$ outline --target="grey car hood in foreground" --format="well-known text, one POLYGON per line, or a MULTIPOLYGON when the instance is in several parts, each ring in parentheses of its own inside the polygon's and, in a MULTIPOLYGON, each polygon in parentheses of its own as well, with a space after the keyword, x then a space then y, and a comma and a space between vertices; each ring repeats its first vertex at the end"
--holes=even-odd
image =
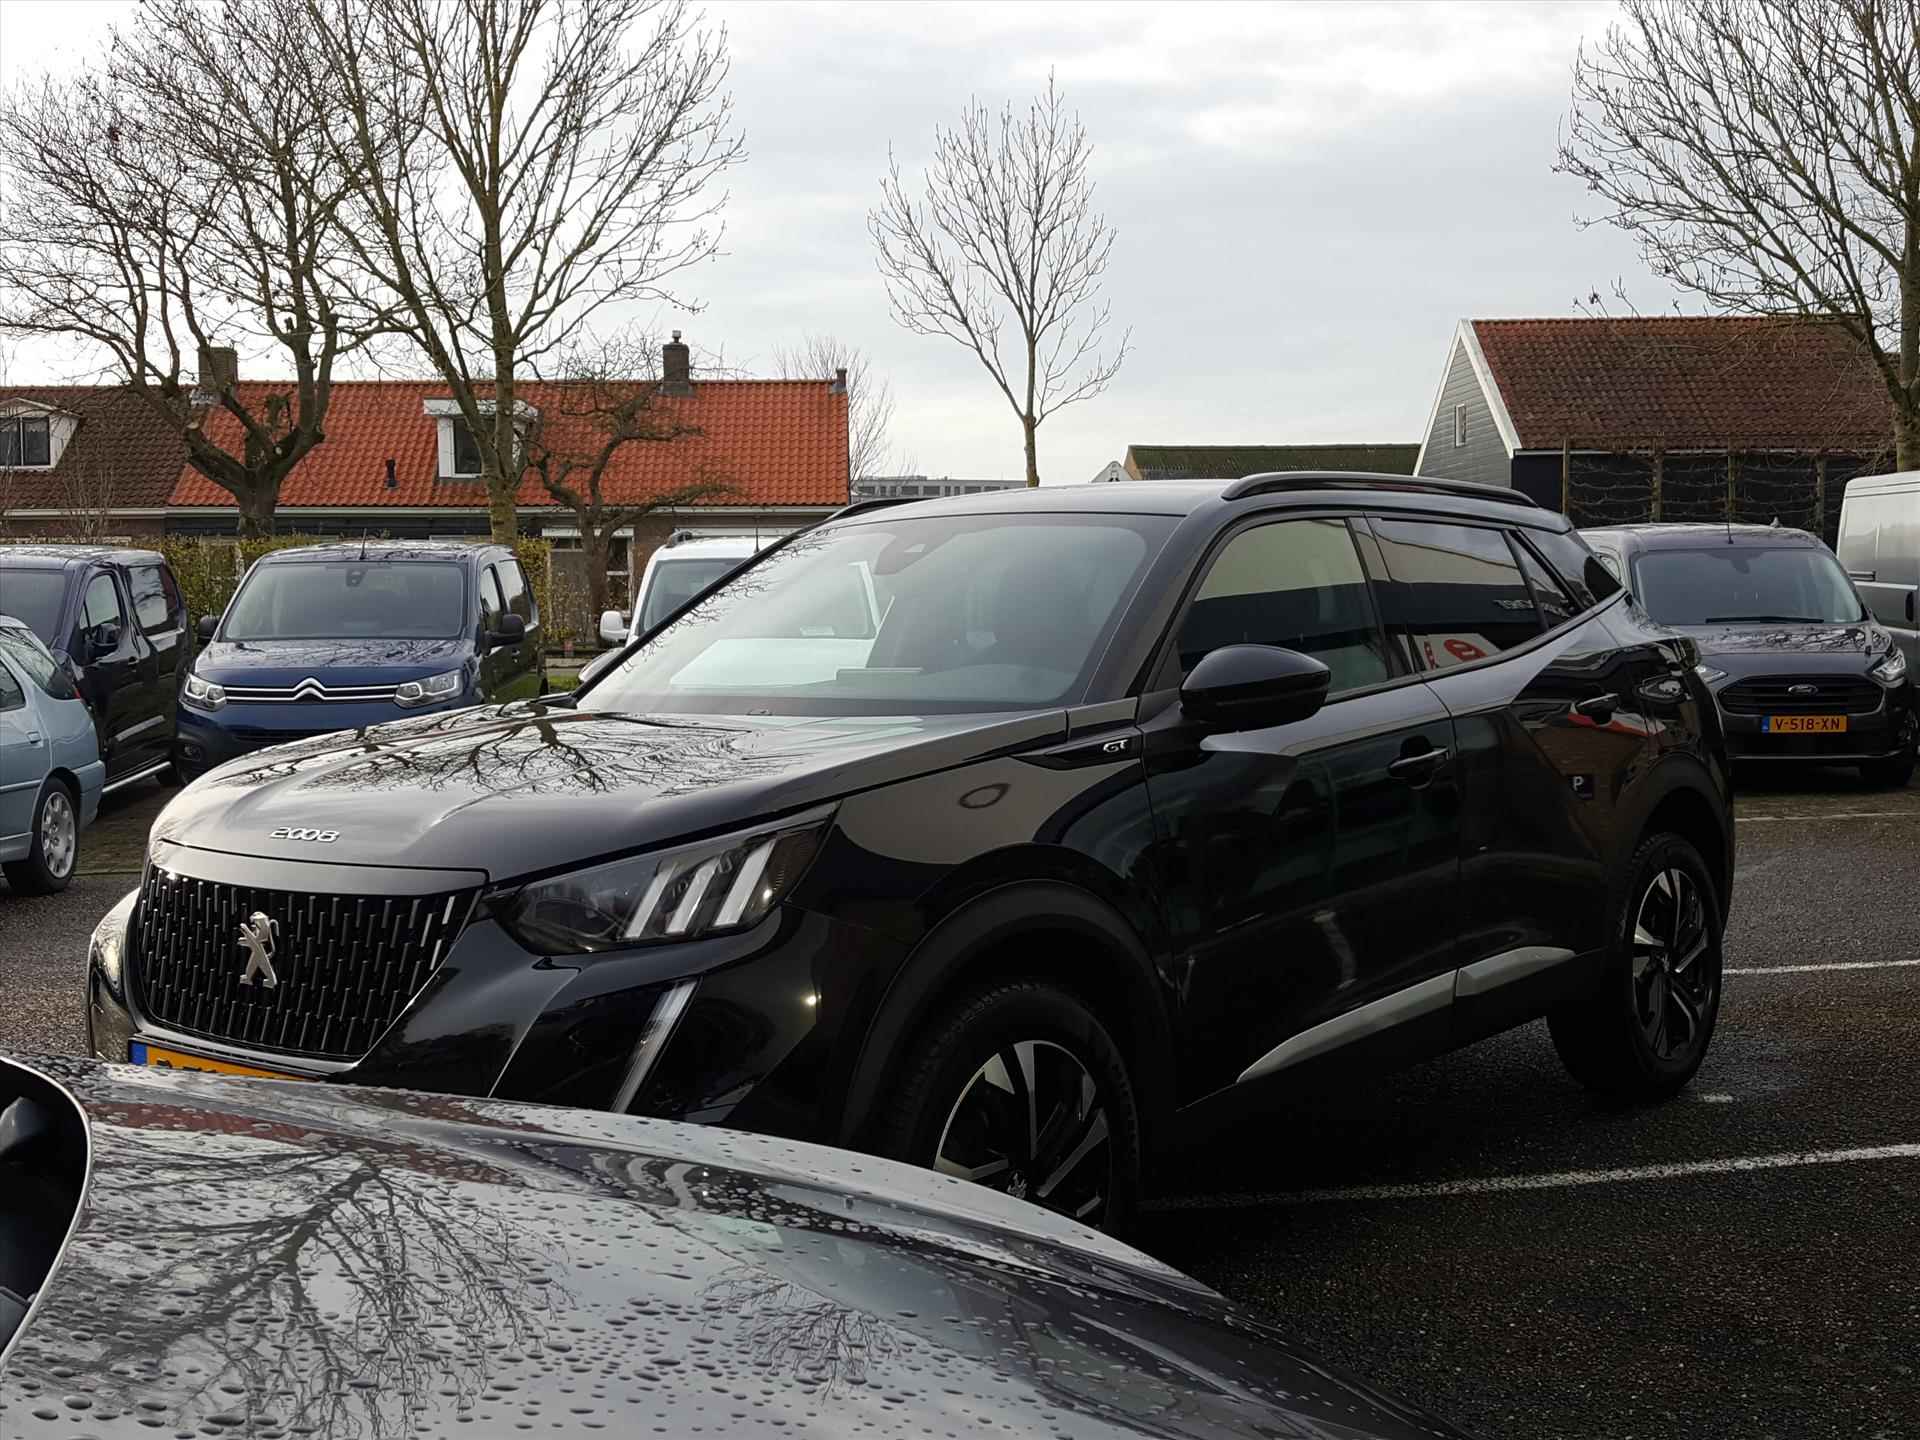
POLYGON ((1458 1433, 1330 1372, 1242 1318, 1212 1292, 1128 1248, 988 1191, 880 1160, 730 1132, 524 1105, 37 1060, 31 1065, 73 1094, 89 1117, 92 1171, 76 1231, 0 1372, 0 1435, 355 1437, 637 1434, 795 1436, 994 1434, 1407 1440, 1458 1433))

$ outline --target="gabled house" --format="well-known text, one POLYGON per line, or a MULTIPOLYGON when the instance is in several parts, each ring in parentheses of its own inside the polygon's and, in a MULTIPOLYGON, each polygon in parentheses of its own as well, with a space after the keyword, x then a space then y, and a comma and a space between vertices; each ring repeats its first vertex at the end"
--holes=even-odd
POLYGON ((185 462, 185 446, 133 392, 119 387, 87 386, 0 386, 0 535, 85 533, 123 535, 157 534, 164 528, 165 508, 185 462))
MULTIPOLYGON (((1296 471, 1337 471, 1411 475, 1420 447, 1416 444, 1382 443, 1300 445, 1130 445, 1121 464, 1127 479, 1236 479, 1250 474, 1296 471)), ((1106 471, 1095 479, 1107 478, 1106 471)))
POLYGON ((1606 519, 1712 518, 1750 506, 1752 519, 1789 509, 1788 523, 1820 523, 1837 517, 1839 487, 1846 477, 1890 461, 1891 409, 1884 387, 1851 338, 1838 325, 1816 319, 1663 317, 1461 320, 1450 344, 1416 464, 1418 475, 1516 487, 1552 508, 1610 506, 1606 519))

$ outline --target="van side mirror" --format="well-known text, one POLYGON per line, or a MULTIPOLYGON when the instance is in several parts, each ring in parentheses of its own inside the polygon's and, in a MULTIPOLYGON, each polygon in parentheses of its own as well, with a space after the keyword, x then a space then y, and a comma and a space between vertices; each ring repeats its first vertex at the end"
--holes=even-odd
POLYGON ((1273 646, 1241 644, 1221 647, 1201 657, 1180 688, 1181 705, 1186 714, 1215 731, 1232 732, 1251 730, 1300 721, 1315 714, 1326 700, 1331 674, 1322 662, 1300 652, 1273 646))
POLYGON ((609 609, 601 613, 598 626, 599 638, 602 645, 610 647, 624 644, 627 631, 627 620, 619 610, 609 609))
POLYGON ((501 615, 494 621, 490 636, 491 640, 497 643, 510 644, 520 642, 525 637, 526 625, 524 618, 516 613, 508 612, 501 615))
POLYGON ((198 640, 202 642, 211 642, 218 627, 220 617, 213 614, 203 614, 197 620, 195 630, 198 640))
POLYGON ((109 655, 118 647, 122 627, 108 620, 97 625, 88 632, 88 648, 91 658, 98 658, 109 655))

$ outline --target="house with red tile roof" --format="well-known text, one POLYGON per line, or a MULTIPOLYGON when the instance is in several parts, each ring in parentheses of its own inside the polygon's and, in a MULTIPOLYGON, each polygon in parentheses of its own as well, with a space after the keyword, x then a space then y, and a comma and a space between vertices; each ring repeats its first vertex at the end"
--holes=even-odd
POLYGON ((1570 505, 1576 520, 1757 519, 1828 529, 1837 521, 1839 493, 1847 477, 1891 466, 1892 410, 1884 386, 1853 340, 1837 324, 1819 319, 1668 316, 1460 320, 1449 348, 1413 471, 1418 475, 1510 486, 1555 509, 1570 505))
MULTIPOLYGON (((708 487, 702 500, 651 515, 615 542, 609 568, 616 578, 636 575, 647 554, 671 533, 780 535, 813 523, 849 501, 849 454, 845 376, 798 381, 694 377, 678 337, 664 349, 662 380, 633 382, 631 389, 651 389, 648 429, 673 438, 631 441, 616 451, 604 474, 603 495, 608 504, 627 504, 708 487)), ((323 441, 299 462, 281 487, 277 529, 324 536, 483 537, 489 532, 487 497, 472 441, 445 384, 432 380, 334 381, 323 441)), ((17 412, 34 418, 30 466, 0 467, 0 525, 13 534, 68 531, 80 469, 110 463, 118 481, 111 489, 112 533, 232 535, 238 518, 231 495, 186 463, 185 448, 132 392, 112 387, 22 387, 0 390, 0 447, 6 443, 4 423, 17 412), (42 452, 37 417, 46 412, 69 439, 42 452)), ((532 381, 517 386, 517 407, 551 450, 584 456, 596 449, 602 396, 577 383, 532 381)), ((518 488, 521 533, 549 538, 561 549, 578 542, 575 520, 530 471, 518 488)), ((232 454, 242 448, 239 421, 215 405, 201 423, 232 454)), ((242 380, 236 389, 253 410, 285 382, 242 380)))

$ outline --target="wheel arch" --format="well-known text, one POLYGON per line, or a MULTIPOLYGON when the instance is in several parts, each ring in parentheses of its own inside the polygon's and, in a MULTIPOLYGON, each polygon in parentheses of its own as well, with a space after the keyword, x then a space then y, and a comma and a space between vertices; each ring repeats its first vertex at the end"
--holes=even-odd
POLYGON ((917 945, 887 987, 867 1027, 847 1090, 837 1137, 841 1144, 857 1144, 877 1120, 888 1085, 917 1033, 957 994, 995 981, 1023 977, 1054 981, 1087 1004, 1110 1032, 1126 1060, 1135 1085, 1143 1133, 1150 1151, 1173 1094, 1172 1041, 1163 984, 1143 941, 1114 906, 1086 889, 1052 879, 1006 883, 973 897, 949 915, 917 945))
POLYGON ((1699 852, 1715 882, 1723 923, 1730 907, 1735 853, 1731 814, 1714 797, 1713 787, 1704 772, 1695 775, 1692 766, 1671 762, 1656 772, 1665 781, 1651 795, 1643 818, 1626 850, 1630 854, 1650 835, 1670 831, 1687 840, 1699 852))

